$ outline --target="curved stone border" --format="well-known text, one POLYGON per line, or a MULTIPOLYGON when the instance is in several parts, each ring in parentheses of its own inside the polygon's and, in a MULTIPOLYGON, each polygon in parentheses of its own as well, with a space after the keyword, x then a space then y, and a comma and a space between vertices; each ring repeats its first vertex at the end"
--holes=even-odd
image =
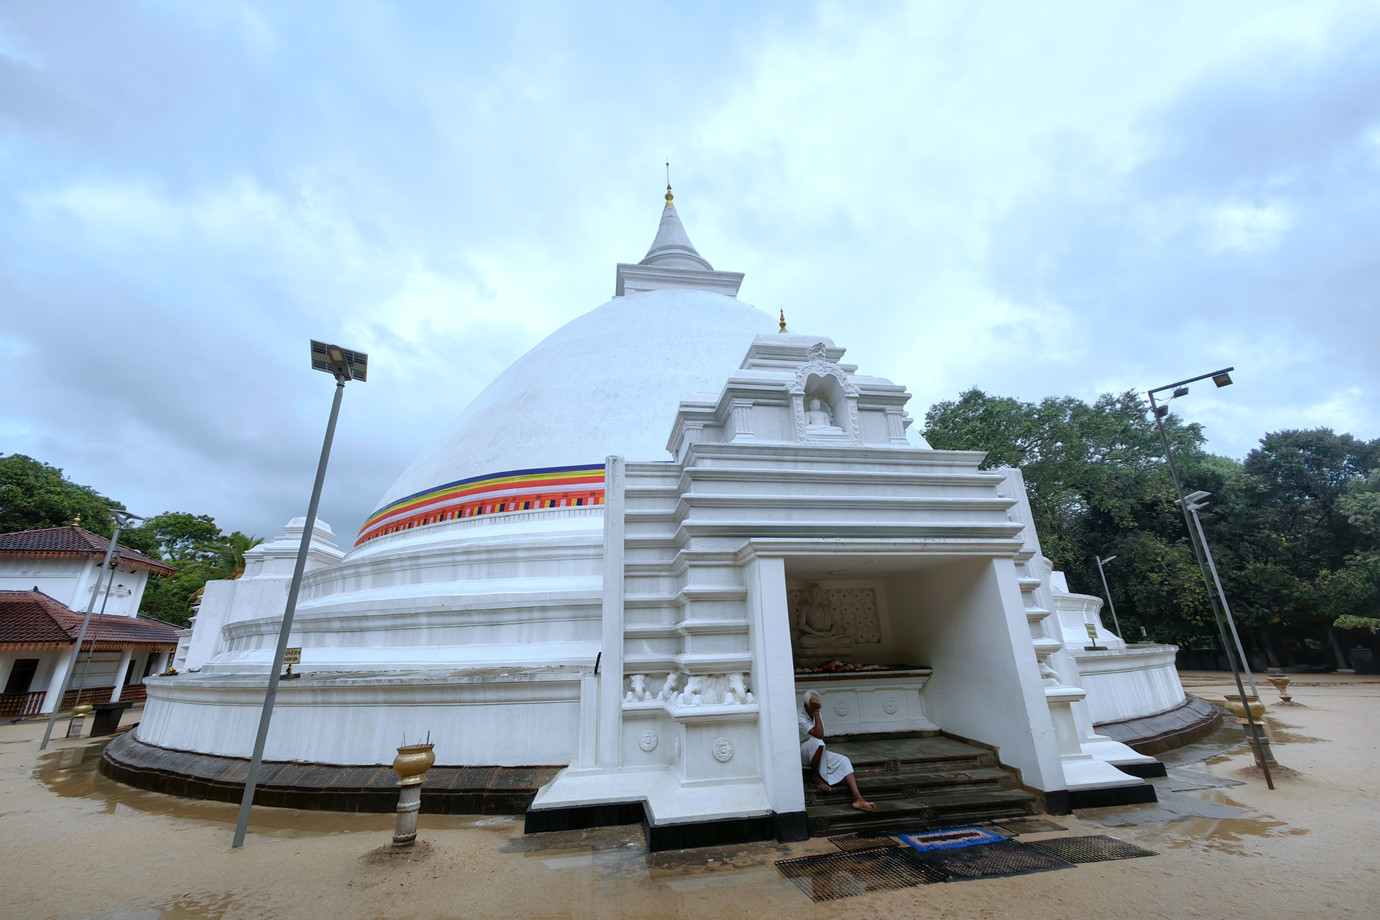
POLYGON ((1188 695, 1187 701, 1175 709, 1149 716, 1117 722, 1098 723, 1093 726, 1096 732, 1129 746, 1138 753, 1151 756, 1191 744, 1211 734, 1221 723, 1223 712, 1212 704, 1198 697, 1188 695))
MULTIPOLYGON (((118 735, 104 750, 100 765, 101 774, 130 786, 173 795, 230 802, 240 802, 249 759, 220 757, 158 747, 140 742, 130 731, 118 735)), ((390 766, 345 766, 314 763, 263 762, 254 801, 256 805, 342 812, 394 812, 398 799, 398 780, 390 766)), ((431 768, 422 789, 421 812, 445 814, 524 814, 539 788, 549 782, 563 766, 498 767, 494 766, 463 767, 439 766, 431 768)))

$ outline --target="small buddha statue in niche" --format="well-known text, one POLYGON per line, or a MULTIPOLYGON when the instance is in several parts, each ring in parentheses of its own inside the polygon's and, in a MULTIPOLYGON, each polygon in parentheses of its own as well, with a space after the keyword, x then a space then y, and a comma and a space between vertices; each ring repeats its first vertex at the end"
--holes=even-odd
POLYGON ((816 397, 809 397, 806 406, 805 419, 807 427, 815 428, 826 427, 834 427, 832 415, 828 406, 816 397))
POLYGON ((836 621, 827 592, 815 582, 808 587, 797 608, 795 620, 799 648, 820 650, 829 649, 846 650, 852 646, 851 640, 836 621))

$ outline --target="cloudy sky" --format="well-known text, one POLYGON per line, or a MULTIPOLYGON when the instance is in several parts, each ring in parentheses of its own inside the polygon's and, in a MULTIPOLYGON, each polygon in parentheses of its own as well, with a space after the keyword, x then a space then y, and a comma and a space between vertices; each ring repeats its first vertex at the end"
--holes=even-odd
POLYGON ((1269 430, 1322 426, 1380 438, 1380 317, 1380 5, 1358 2, 1023 3, 711 3, 57 2, 17 0, 0 5, 0 453, 28 453, 146 514, 175 509, 212 514, 223 527, 269 536, 306 505, 333 385, 307 366, 307 340, 330 339, 371 353, 371 381, 348 389, 321 514, 347 542, 393 480, 495 374, 549 333, 612 295, 615 262, 639 260, 656 230, 668 156, 679 211, 697 248, 720 269, 746 272, 741 299, 787 316, 793 331, 830 335, 862 369, 908 385, 913 416, 971 386, 1025 399, 1143 389, 1234 364, 1237 386, 1196 388, 1175 410, 1206 427, 1212 451, 1240 458, 1269 430))

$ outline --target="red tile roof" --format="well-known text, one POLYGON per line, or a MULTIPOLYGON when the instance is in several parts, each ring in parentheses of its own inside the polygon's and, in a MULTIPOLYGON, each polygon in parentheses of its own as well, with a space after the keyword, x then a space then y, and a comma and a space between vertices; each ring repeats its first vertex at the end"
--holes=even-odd
MULTIPOLYGON (((55 648, 73 645, 80 630, 83 614, 72 611, 60 602, 39 591, 14 591, 0 590, 0 649, 29 648, 55 648)), ((145 617, 129 617, 109 615, 92 615, 83 642, 83 648, 93 641, 99 651, 131 647, 176 646, 178 628, 165 622, 145 617)))
MULTIPOLYGON (((0 553, 16 553, 46 555, 71 555, 103 557, 109 545, 108 539, 76 525, 0 534, 0 553)), ((120 557, 120 564, 128 567, 146 569, 153 574, 166 576, 176 574, 178 569, 117 543, 116 550, 120 557)))

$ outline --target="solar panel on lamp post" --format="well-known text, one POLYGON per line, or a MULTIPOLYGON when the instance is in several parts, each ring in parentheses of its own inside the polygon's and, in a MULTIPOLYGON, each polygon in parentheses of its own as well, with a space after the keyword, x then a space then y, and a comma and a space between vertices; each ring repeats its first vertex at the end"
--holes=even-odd
MULTIPOLYGON (((1157 405, 1154 395, 1172 389, 1171 400, 1189 394, 1188 384, 1210 378, 1219 389, 1232 383, 1230 373, 1235 367, 1227 368, 1179 381, 1147 391, 1155 423, 1162 442, 1175 490, 1198 566, 1208 592, 1209 601, 1219 633, 1220 639, 1242 702, 1246 703, 1246 694, 1235 652, 1228 635, 1213 583, 1210 579, 1202 547, 1177 472, 1169 442, 1162 420, 1168 412, 1168 406, 1157 405)), ((1269 789, 1275 789, 1259 737, 1259 729, 1249 706, 1245 705, 1250 742, 1257 764, 1261 769, 1269 789)))
POLYGON ((366 382, 368 355, 311 339, 311 361, 313 369, 329 373, 335 377, 336 387, 312 493, 271 669, 232 844, 233 849, 243 845, 288 641, 312 536, 345 383, 352 380, 366 382))
MULTIPOLYGON (((42 751, 47 747, 57 715, 70 683, 80 650, 93 613, 99 586, 99 577, 92 587, 92 593, 74 647, 72 661, 62 681, 48 721, 40 747, 42 751)), ((121 529, 131 522, 143 520, 142 517, 121 509, 112 509, 108 509, 115 519, 116 525, 112 536, 109 541, 102 566, 110 571, 112 558, 121 529)), ((107 578, 106 599, 108 601, 111 580, 107 578)), ((85 688, 78 688, 78 702, 80 699, 80 691, 85 688)))

